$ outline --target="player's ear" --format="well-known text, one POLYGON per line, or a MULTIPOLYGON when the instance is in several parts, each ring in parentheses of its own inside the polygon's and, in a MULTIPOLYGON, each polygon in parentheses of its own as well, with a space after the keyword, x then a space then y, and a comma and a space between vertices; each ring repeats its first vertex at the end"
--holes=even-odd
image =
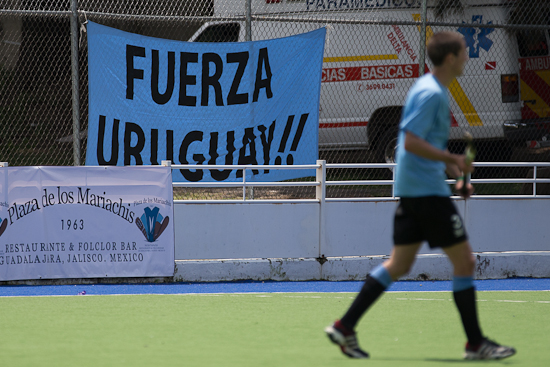
POLYGON ((448 65, 453 65, 455 63, 457 56, 455 55, 451 52, 450 52, 446 55, 444 63, 448 65))

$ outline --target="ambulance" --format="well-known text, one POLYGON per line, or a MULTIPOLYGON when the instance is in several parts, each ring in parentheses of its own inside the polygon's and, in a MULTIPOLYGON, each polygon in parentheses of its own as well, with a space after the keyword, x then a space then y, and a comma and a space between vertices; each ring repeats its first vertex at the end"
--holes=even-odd
MULTIPOLYGON (((379 161, 394 162, 398 124, 407 92, 421 72, 429 72, 432 66, 427 57, 421 71, 421 27, 414 23, 421 20, 421 0, 251 0, 252 22, 245 22, 245 0, 214 0, 214 15, 224 20, 205 23, 189 40, 196 42, 238 42, 284 37, 313 30, 323 26, 327 28, 322 74, 319 129, 319 149, 324 150, 371 149, 379 161)), ((486 142, 499 149, 488 160, 509 160, 510 143, 534 146, 550 142, 550 57, 548 51, 549 37, 547 29, 530 29, 511 32, 504 29, 513 0, 463 0, 463 8, 457 11, 449 11, 436 19, 434 12, 436 0, 428 0, 427 19, 443 25, 426 26, 426 41, 437 31, 450 30, 464 34, 469 60, 462 75, 449 86, 451 117, 451 143, 459 143, 467 130, 480 145, 486 142), (447 24, 461 24, 464 26, 451 26, 447 24)))

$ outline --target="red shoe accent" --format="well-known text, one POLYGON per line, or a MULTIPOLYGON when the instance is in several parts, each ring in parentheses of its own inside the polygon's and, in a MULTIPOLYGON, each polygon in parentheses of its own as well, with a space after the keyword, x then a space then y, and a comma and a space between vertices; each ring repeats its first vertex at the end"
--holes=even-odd
POLYGON ((469 351, 477 352, 480 347, 482 343, 477 344, 479 345, 473 346, 469 344, 471 343, 467 342, 466 345, 466 350, 471 350, 469 351))
POLYGON ((345 335, 343 336, 347 336, 355 334, 353 330, 350 330, 343 325, 340 320, 336 320, 334 324, 334 327, 340 331, 345 335))

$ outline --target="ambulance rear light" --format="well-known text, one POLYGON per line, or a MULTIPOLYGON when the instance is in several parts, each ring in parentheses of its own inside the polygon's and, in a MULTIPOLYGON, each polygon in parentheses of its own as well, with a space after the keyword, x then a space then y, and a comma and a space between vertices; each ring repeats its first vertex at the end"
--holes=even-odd
POLYGON ((519 102, 519 79, 517 74, 502 74, 501 77, 501 81, 502 103, 508 103, 519 102))

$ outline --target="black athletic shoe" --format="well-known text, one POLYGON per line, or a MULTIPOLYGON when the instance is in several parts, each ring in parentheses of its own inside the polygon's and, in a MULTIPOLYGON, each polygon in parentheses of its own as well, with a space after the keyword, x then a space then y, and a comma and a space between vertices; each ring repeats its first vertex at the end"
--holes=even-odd
POLYGON ((334 343, 340 346, 341 351, 346 355, 351 358, 360 358, 362 359, 369 358, 369 354, 361 349, 358 345, 356 334, 353 330, 348 330, 337 320, 334 324, 325 328, 325 331, 330 340, 334 343))
POLYGON ((516 351, 514 348, 500 345, 495 342, 485 338, 479 345, 475 346, 471 346, 467 342, 464 358, 470 360, 503 359, 514 355, 516 351))

